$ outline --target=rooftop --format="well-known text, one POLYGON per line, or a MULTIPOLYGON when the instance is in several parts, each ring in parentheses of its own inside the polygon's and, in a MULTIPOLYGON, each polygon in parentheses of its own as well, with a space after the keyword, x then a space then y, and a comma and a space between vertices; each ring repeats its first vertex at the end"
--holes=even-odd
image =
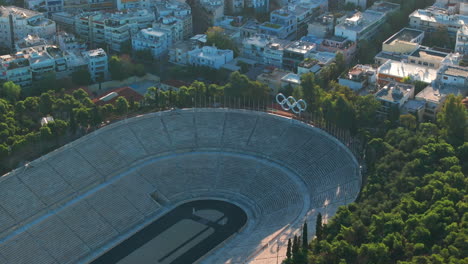
POLYGON ((316 49, 316 44, 304 41, 298 41, 291 43, 286 49, 286 50, 291 52, 304 54, 308 53, 308 52, 316 49))
POLYGON ((294 84, 299 84, 301 83, 300 76, 296 74, 292 73, 289 73, 287 74, 281 78, 281 81, 283 81, 294 84))
POLYGON ((270 39, 267 35, 254 35, 254 36, 247 38, 246 37, 243 41, 243 44, 258 46, 265 46, 269 44, 271 40, 270 39))
POLYGON ((416 99, 422 99, 426 101, 437 103, 439 103, 445 100, 446 96, 450 94, 458 95, 462 95, 466 94, 466 88, 464 89, 459 87, 451 86, 444 86, 441 88, 437 88, 436 86, 430 85, 424 89, 416 95, 416 99))
POLYGON ((278 29, 282 27, 282 25, 277 24, 269 22, 263 22, 265 23, 261 24, 261 26, 275 29, 278 29))
POLYGON ((385 86, 375 94, 376 97, 382 100, 393 102, 398 102, 404 97, 408 94, 414 89, 414 85, 410 84, 406 84, 394 82, 390 83, 385 86))
POLYGON ((411 52, 410 56, 415 57, 422 57, 420 58, 427 57, 435 57, 433 58, 438 59, 443 60, 446 56, 447 58, 448 53, 438 51, 431 49, 427 47, 421 46, 412 53, 411 52))
POLYGON ((119 88, 108 91, 104 94, 97 98, 93 99, 93 103, 97 105, 114 104, 117 99, 117 98, 121 96, 125 98, 129 101, 132 100, 136 102, 141 101, 144 97, 130 87, 122 87, 120 88, 119 88))
POLYGON ((371 10, 384 13, 386 14, 392 12, 396 11, 396 10, 400 9, 400 5, 399 4, 383 1, 377 1, 379 2, 375 2, 372 6, 367 9, 370 10, 371 10))
POLYGON ((410 28, 403 28, 384 42, 386 44, 392 44, 396 42, 406 42, 417 43, 416 39, 422 35, 424 35, 424 31, 419 30, 410 28))
POLYGON ((281 69, 276 68, 272 71, 263 73, 258 76, 258 79, 265 78, 267 79, 279 81, 284 77, 290 73, 292 72, 281 69))
POLYGON ((314 59, 318 60, 320 64, 328 64, 332 62, 335 59, 336 55, 335 53, 323 51, 314 51, 310 53, 308 57, 314 59))
POLYGON ((233 52, 232 50, 226 50, 218 49, 215 47, 209 46, 205 46, 201 48, 196 48, 191 51, 188 52, 192 54, 192 56, 194 56, 201 57, 209 59, 217 56, 223 56, 233 52))
POLYGON ((405 102, 404 107, 405 108, 409 110, 417 111, 425 107, 425 102, 418 100, 407 100, 409 101, 405 102))
POLYGON ((17 19, 26 19, 37 15, 41 15, 41 13, 31 10, 14 6, 0 6, 0 16, 4 17, 8 17, 9 14, 13 14, 16 18, 17 19))
POLYGON ((442 24, 468 24, 468 16, 461 15, 455 14, 450 14, 446 9, 438 8, 434 6, 427 7, 429 8, 416 10, 408 17, 416 17, 423 21, 432 22, 442 24))
POLYGON ((165 35, 166 33, 165 31, 157 29, 151 28, 146 28, 148 29, 143 29, 139 32, 144 35, 147 35, 155 37, 161 37, 165 35))
POLYGON ((341 23, 335 27, 339 27, 344 28, 348 30, 359 32, 363 31, 365 29, 369 26, 379 21, 385 17, 385 14, 380 12, 369 10, 364 11, 366 12, 359 12, 355 13, 352 17, 346 19, 345 22, 341 23))
POLYGON ((86 56, 93 57, 102 57, 107 56, 105 52, 102 48, 99 48, 97 49, 85 51, 82 53, 85 54, 86 56))
POLYGON ((399 61, 389 60, 379 67, 378 72, 379 74, 383 74, 403 78, 408 76, 414 80, 418 80, 423 82, 430 83, 436 79, 437 74, 437 70, 431 68, 425 67, 418 65, 405 63, 399 61))
POLYGON ((468 67, 465 67, 448 65, 448 66, 445 67, 441 69, 440 73, 443 74, 452 76, 468 78, 468 67))

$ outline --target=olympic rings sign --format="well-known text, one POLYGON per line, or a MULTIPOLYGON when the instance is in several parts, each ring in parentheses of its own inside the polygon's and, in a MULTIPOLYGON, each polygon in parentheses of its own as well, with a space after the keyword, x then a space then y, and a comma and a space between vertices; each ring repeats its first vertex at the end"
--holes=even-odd
POLYGON ((306 110, 307 106, 306 102, 302 99, 297 100, 293 97, 291 96, 287 97, 281 93, 280 93, 276 95, 276 100, 278 104, 280 104, 283 110, 288 111, 290 110, 295 113, 298 114, 306 110))

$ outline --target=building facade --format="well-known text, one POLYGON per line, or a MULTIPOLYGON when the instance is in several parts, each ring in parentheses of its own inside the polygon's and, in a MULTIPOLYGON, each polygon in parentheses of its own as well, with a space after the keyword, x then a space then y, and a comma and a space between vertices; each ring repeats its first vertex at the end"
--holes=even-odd
POLYGON ((222 50, 215 47, 205 46, 200 48, 196 48, 188 52, 188 63, 193 66, 206 67, 218 69, 224 64, 232 60, 233 60, 234 54, 232 50, 222 50))
POLYGON ((44 38, 53 36, 56 32, 56 26, 55 22, 45 17, 44 14, 34 11, 14 6, 0 6, 0 47, 8 48, 14 50, 16 41, 24 38, 30 35, 36 35, 44 38))

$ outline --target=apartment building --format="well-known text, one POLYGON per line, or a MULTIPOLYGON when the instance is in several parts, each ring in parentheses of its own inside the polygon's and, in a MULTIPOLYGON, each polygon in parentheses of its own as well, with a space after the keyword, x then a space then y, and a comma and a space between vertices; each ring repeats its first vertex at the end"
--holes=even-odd
POLYGON ((308 22, 307 29, 307 34, 321 38, 325 38, 334 34, 334 28, 336 24, 343 23, 347 16, 345 14, 331 13, 325 13, 316 17, 312 20, 308 22))
POLYGON ((63 31, 61 31, 56 34, 55 39, 56 44, 63 50, 66 51, 84 51, 88 48, 87 47, 86 43, 82 40, 76 37, 74 34, 63 31))
POLYGON ((288 40, 278 39, 273 39, 266 45, 263 56, 263 60, 264 64, 273 66, 278 67, 282 67, 283 63, 284 50, 289 46, 292 42, 288 40))
POLYGON ((45 39, 38 36, 33 35, 29 35, 24 38, 17 41, 16 40, 15 47, 15 51, 17 52, 25 50, 31 48, 42 49, 47 46, 49 41, 45 39))
POLYGON ((344 22, 339 24, 335 26, 335 36, 343 37, 355 42, 359 42, 360 40, 372 38, 378 31, 381 26, 386 21, 386 17, 385 13, 369 10, 364 11, 366 12, 356 12, 353 16, 346 18, 344 22))
POLYGON ((407 62, 388 60, 378 68, 377 73, 378 84, 384 85, 390 82, 403 82, 404 78, 408 77, 415 81, 421 81, 429 84, 436 79, 437 75, 437 69, 436 69, 421 65, 406 63, 407 62))
POLYGON ((32 82, 32 72, 30 67, 30 63, 26 55, 22 53, 16 53, 18 54, 6 55, 0 56, 0 78, 1 82, 12 81, 24 88, 31 86, 32 82))
POLYGON ((31 87, 34 81, 40 80, 49 73, 54 73, 59 78, 69 77, 71 73, 77 70, 85 68, 89 71, 93 80, 98 80, 101 78, 107 78, 108 72, 108 62, 106 53, 102 49, 96 50, 86 51, 80 54, 78 51, 70 51, 62 50, 56 46, 49 45, 41 48, 31 48, 25 49, 18 53, 0 56, 0 81, 12 81, 24 87, 31 87))
POLYGON ((452 94, 457 95, 466 96, 468 93, 468 67, 464 67, 452 65, 443 65, 438 71, 436 80, 420 92, 415 97, 416 100, 424 102, 424 111, 423 118, 426 120, 435 121, 437 114, 440 110, 448 95, 452 94))
POLYGON ((83 59, 84 58, 87 62, 88 66, 88 70, 90 73, 93 81, 97 81, 104 80, 108 78, 108 57, 106 53, 103 49, 99 48, 100 49, 91 50, 82 52, 83 59))
POLYGON ((419 9, 415 11, 409 15, 409 20, 410 27, 423 30, 427 32, 433 32, 440 28, 444 28, 447 29, 448 33, 454 36, 456 35, 458 30, 464 25, 468 24, 468 16, 460 15, 453 12, 447 9, 434 6, 430 6, 425 9, 419 9))
POLYGON ((122 46, 129 42, 131 38, 131 36, 137 34, 139 30, 150 27, 155 20, 155 16, 154 13, 144 9, 138 9, 122 12, 103 13, 101 12, 85 12, 80 14, 75 17, 75 32, 77 36, 87 41, 92 48, 98 45, 105 45, 110 49, 116 51, 121 51, 122 46))
POLYGON ((414 85, 394 82, 391 82, 386 85, 380 90, 375 94, 375 98, 382 104, 376 112, 381 116, 387 116, 392 113, 392 111, 398 110, 399 111, 406 102, 414 97, 414 85))
POLYGON ((16 41, 24 38, 31 34, 45 38, 53 36, 56 31, 56 26, 55 22, 45 17, 44 14, 34 11, 14 6, 0 6, 0 47, 8 48, 14 50, 16 41))
POLYGON ((463 54, 468 55, 468 25, 463 25, 457 32, 456 38, 455 51, 463 54))
POLYGON ((196 48, 188 52, 188 63, 193 66, 200 66, 213 68, 218 69, 224 64, 232 60, 233 60, 234 54, 232 50, 222 50, 215 47, 205 46, 200 48, 196 48))
POLYGON ((168 50, 172 43, 171 32, 167 30, 159 29, 150 28, 146 29, 142 29, 136 35, 132 37, 132 48, 134 51, 145 50, 150 50, 153 57, 156 58, 160 57, 168 52, 168 50))
POLYGON ((357 64, 346 73, 341 75, 338 80, 340 85, 346 86, 355 91, 358 91, 362 89, 368 88, 370 85, 374 85, 376 82, 376 75, 377 69, 369 65, 365 65, 357 64))
MULTIPOLYGON (((191 7, 186 3, 173 0, 166 0, 164 1, 160 1, 152 2, 153 7, 155 11, 156 15, 157 22, 169 27, 173 25, 178 28, 178 31, 181 26, 182 30, 182 33, 177 35, 181 35, 181 39, 186 39, 190 38, 193 34, 193 30, 192 13, 191 7)), ((173 37, 176 39, 173 41, 178 41, 180 37, 173 37)))
POLYGON ((213 26, 217 22, 222 20, 224 16, 224 6, 225 2, 221 0, 190 0, 186 2, 191 6, 192 10, 193 17, 197 19, 193 26, 193 30, 194 34, 201 34, 206 32, 209 27, 213 26))
POLYGON ((263 35, 259 34, 248 38, 243 39, 242 43, 241 56, 259 62, 263 62, 264 58, 264 53, 267 45, 271 42, 271 38, 267 35, 263 35))
POLYGON ((284 50, 283 55, 283 68, 292 71, 296 71, 298 66, 304 59, 309 58, 311 52, 316 50, 316 44, 308 42, 302 41, 296 41, 287 46, 284 50))
POLYGON ((339 53, 343 54, 345 61, 345 62, 349 64, 353 59, 357 52, 357 47, 356 43, 343 37, 331 36, 331 37, 323 39, 323 40, 318 46, 318 51, 322 51, 334 53, 339 53))

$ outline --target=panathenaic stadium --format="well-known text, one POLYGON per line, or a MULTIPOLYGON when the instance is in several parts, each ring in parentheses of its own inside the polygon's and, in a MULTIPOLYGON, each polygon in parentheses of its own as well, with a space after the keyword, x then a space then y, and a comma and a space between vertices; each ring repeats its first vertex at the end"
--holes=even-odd
POLYGON ((355 200, 360 190, 361 176, 359 163, 349 149, 338 140, 320 129, 296 120, 267 113, 247 110, 195 108, 160 112, 134 117, 106 126, 7 174, 0 178, 0 263, 24 264, 61 263, 185 263, 189 261, 200 263, 281 263, 285 256, 287 240, 300 232, 303 222, 308 221, 309 236, 313 236, 316 215, 320 212, 326 220, 335 213, 338 207, 355 200), (138 244, 141 239, 131 237, 138 235, 146 238, 145 245, 138 244), (219 236, 226 236, 213 245, 219 236), (165 217, 170 220, 155 222, 165 217), (193 252, 203 252, 199 257, 193 252))

